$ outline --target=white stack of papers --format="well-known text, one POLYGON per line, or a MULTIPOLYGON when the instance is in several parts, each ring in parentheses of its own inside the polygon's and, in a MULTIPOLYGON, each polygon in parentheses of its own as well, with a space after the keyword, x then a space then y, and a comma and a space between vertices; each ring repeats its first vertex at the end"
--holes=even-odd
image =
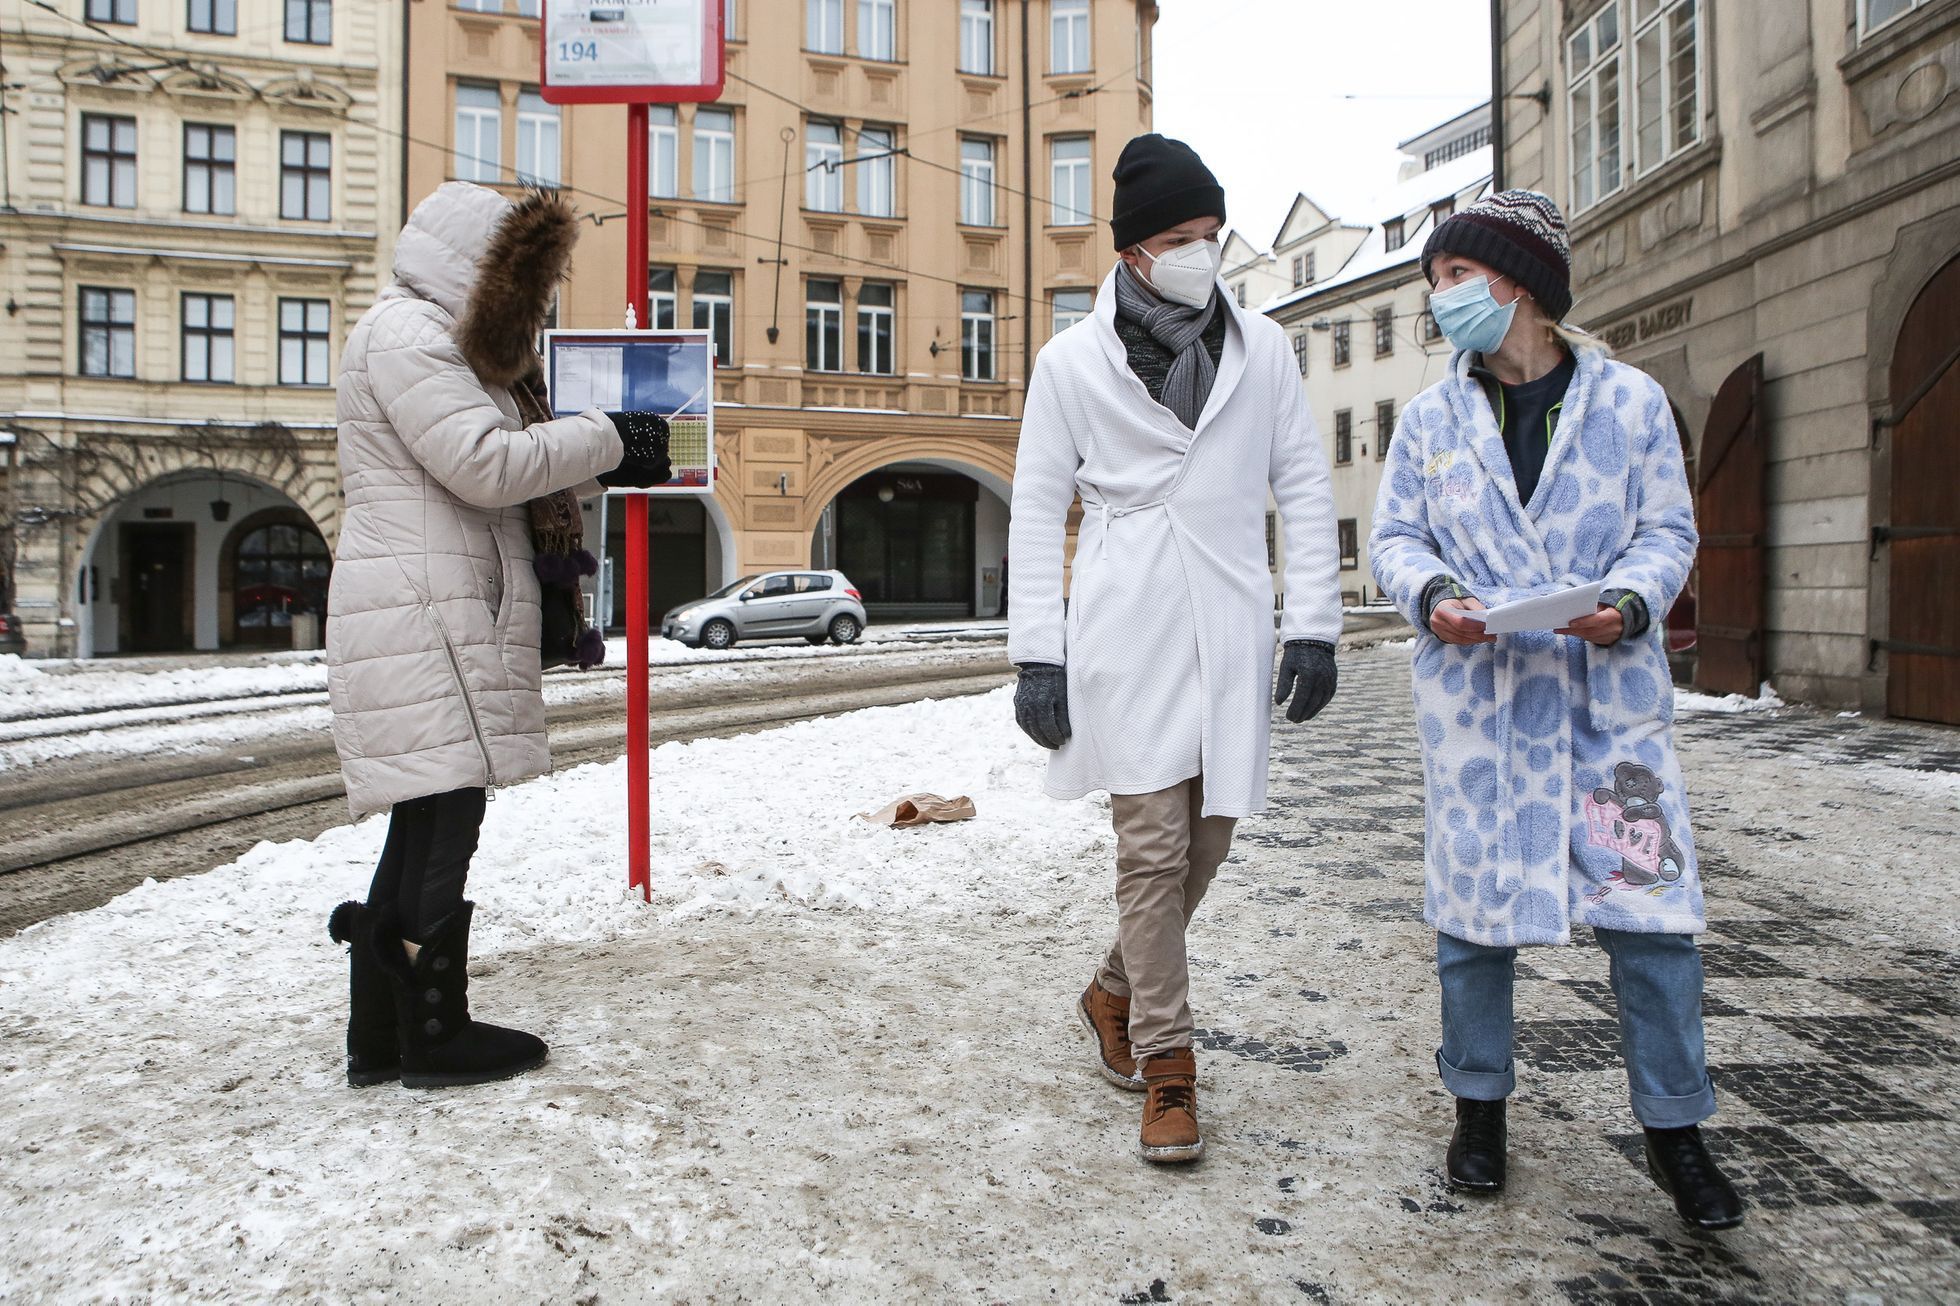
POLYGON ((1593 582, 1552 593, 1521 599, 1484 610, 1460 610, 1458 616, 1482 623, 1487 634, 1499 634, 1533 630, 1555 630, 1597 610, 1602 582, 1593 582))

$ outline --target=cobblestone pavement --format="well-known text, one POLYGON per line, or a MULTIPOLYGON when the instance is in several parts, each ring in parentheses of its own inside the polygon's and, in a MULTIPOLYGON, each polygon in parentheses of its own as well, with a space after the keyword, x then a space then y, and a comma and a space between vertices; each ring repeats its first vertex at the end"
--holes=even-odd
MULTIPOLYGON (((1618 1056, 1618 1026, 1603 955, 1587 935, 1571 948, 1521 950, 1516 1000, 1520 1089, 1512 1104, 1512 1191, 1496 1203, 1450 1196, 1436 1176, 1448 1131, 1448 1099, 1438 1084, 1415 1107, 1433 1119, 1429 1191, 1400 1196, 1401 1219, 1429 1224, 1439 1244, 1485 1239, 1488 1250, 1545 1262, 1509 1285, 1535 1295, 1551 1286, 1572 1303, 1705 1300, 1953 1300, 1960 1291, 1960 1078, 1956 1026, 1955 871, 1947 850, 1960 799, 1960 732, 1794 709, 1765 713, 1684 712, 1677 723, 1712 922, 1703 942, 1709 1055, 1721 1110, 1705 1131, 1752 1208, 1747 1226, 1726 1236, 1691 1236, 1646 1177, 1618 1056)), ((1356 1057, 1413 1055, 1427 1065, 1435 1026, 1434 941, 1420 920, 1423 808, 1405 654, 1386 651, 1344 659, 1335 729, 1275 733, 1275 813, 1242 826, 1230 888, 1257 904, 1313 906, 1323 931, 1345 916, 1352 934, 1330 944, 1365 972, 1385 947, 1402 950, 1410 973, 1404 992, 1379 994, 1375 1014, 1339 1010, 1361 999, 1330 979, 1294 996, 1249 973, 1224 978, 1226 995, 1252 990, 1319 1008, 1347 1040, 1257 1039, 1215 1028, 1200 1035, 1210 1050, 1334 1078, 1356 1057), (1421 1028, 1364 1049, 1351 1031, 1409 1019, 1421 1028)), ((1309 1299, 1383 1288, 1346 1274, 1333 1282, 1295 1281, 1309 1299)), ((1269 1234, 1288 1236, 1286 1179, 1279 1180, 1269 1234)), ((1465 1287, 1474 1298, 1507 1278, 1497 1274, 1465 1287)), ((1279 1139, 1279 1146, 1313 1153, 1325 1144, 1279 1139)))

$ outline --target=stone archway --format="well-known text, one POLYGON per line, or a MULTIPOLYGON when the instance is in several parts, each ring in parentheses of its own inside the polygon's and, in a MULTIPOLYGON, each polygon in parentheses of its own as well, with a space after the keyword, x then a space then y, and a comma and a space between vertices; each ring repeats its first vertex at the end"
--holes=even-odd
MULTIPOLYGON (((246 527, 282 522, 325 543, 323 523, 280 487, 234 469, 185 467, 147 481, 113 498, 93 514, 81 536, 77 571, 68 588, 75 604, 78 656, 89 657, 112 653, 214 651, 236 644, 237 549, 246 527)), ((318 575, 312 588, 324 595, 325 575, 318 575)), ((282 626, 289 645, 291 626, 282 626)))
POLYGON ((992 617, 1003 606, 1011 475, 963 457, 948 457, 942 448, 907 458, 888 443, 860 474, 846 481, 841 472, 813 483, 827 491, 809 500, 820 505, 810 532, 811 566, 842 570, 863 593, 867 611, 874 621, 992 617))

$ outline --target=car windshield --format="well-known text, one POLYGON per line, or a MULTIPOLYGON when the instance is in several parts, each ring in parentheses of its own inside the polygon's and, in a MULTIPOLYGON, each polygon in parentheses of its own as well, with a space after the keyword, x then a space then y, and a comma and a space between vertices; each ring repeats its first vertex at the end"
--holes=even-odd
POLYGON ((705 597, 709 599, 718 599, 733 595, 760 579, 760 575, 750 575, 734 582, 705 597))

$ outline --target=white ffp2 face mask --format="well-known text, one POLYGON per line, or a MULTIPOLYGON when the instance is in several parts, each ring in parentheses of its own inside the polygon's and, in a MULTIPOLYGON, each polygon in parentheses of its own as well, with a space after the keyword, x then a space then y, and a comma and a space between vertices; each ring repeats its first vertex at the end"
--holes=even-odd
POLYGON ((1196 308, 1203 308, 1213 293, 1222 259, 1222 247, 1213 240, 1197 240, 1154 256, 1138 248, 1151 263, 1147 278, 1153 288, 1168 300, 1196 308))

